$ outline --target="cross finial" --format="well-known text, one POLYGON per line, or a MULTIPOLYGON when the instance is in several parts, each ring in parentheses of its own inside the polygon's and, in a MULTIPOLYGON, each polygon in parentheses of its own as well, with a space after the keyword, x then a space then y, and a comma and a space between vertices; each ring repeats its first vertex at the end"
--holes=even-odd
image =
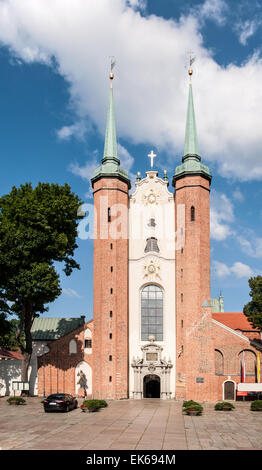
POLYGON ((153 168, 154 163, 154 159, 156 156, 156 155, 153 151, 152 149, 150 154, 148 154, 149 159, 150 157, 151 168, 153 168))

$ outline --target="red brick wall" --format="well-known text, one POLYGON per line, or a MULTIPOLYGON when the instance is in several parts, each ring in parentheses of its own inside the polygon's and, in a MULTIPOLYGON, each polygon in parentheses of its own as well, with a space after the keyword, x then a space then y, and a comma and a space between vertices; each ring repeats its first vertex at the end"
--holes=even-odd
POLYGON ((53 393, 67 393, 75 395, 75 368, 81 361, 85 361, 93 368, 93 354, 85 354, 84 349, 84 333, 86 328, 89 328, 93 333, 93 321, 91 321, 86 323, 77 329, 59 339, 48 344, 50 351, 46 354, 38 358, 38 396, 47 396, 53 393), (76 340, 77 344, 77 354, 69 354, 69 344, 72 339, 76 340))
MULTIPOLYGON (((210 307, 205 308, 201 307, 204 301, 210 302, 210 216, 209 193, 209 181, 201 176, 187 176, 176 181, 175 194, 176 222, 178 207, 182 203, 185 207, 185 245, 182 251, 176 249, 176 316, 177 346, 178 352, 183 345, 183 351, 177 359, 176 388, 176 398, 203 400, 213 400, 215 395, 214 373, 215 361, 214 347, 212 337, 212 319, 210 307), (191 206, 195 207, 195 220, 191 221, 191 206), (201 379, 204 383, 198 383, 196 379, 201 379), (183 303, 180 297, 183 293, 183 303)), ((176 224, 176 231, 181 230, 176 224)))
MULTIPOLYGON (((217 389, 216 399, 219 400, 223 399, 223 385, 224 381, 229 379, 233 381, 237 384, 241 382, 241 374, 240 359, 242 359, 242 350, 254 352, 254 359, 256 358, 257 350, 251 346, 249 342, 232 333, 222 326, 213 323, 213 337, 215 349, 219 350, 223 356, 223 364, 224 368, 223 375, 215 375, 216 391, 217 389)), ((245 382, 251 383, 255 383, 255 376, 246 375, 246 379, 245 382)), ((248 358, 246 352, 246 368, 249 369, 248 358)), ((262 362, 259 366, 261 371, 262 362)), ((255 367, 252 371, 255 372, 255 367)), ((260 355, 260 362, 261 360, 261 353, 260 355)))
POLYGON ((94 397, 117 399, 128 397, 128 237, 128 184, 115 178, 103 178, 94 183, 94 202, 96 218, 95 219, 96 235, 94 239, 94 345, 93 353, 94 359, 94 397), (107 207, 113 208, 116 204, 120 204, 125 210, 122 214, 122 222, 123 238, 115 239, 110 232, 115 224, 116 217, 120 215, 112 213, 111 222, 107 221, 107 207), (111 355, 112 361, 108 360, 111 355), (108 337, 111 333, 112 338, 108 337), (110 271, 113 266, 113 272, 110 271), (112 311, 112 317, 109 316, 112 311))

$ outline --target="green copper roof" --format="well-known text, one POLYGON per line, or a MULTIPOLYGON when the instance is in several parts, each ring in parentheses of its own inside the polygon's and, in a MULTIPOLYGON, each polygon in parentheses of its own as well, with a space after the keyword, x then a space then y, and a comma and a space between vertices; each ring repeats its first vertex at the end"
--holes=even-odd
POLYGON ((31 330, 32 340, 55 340, 65 335, 78 328, 85 323, 85 317, 83 316, 79 318, 35 318, 31 330))
POLYGON ((173 186, 175 186, 175 181, 180 178, 189 175, 200 175, 210 180, 211 182, 211 175, 208 167, 201 163, 201 158, 198 153, 198 141, 197 136, 196 123, 193 100, 192 84, 190 82, 189 87, 189 92, 187 110, 186 127, 185 136, 184 151, 184 155, 182 159, 182 165, 177 166, 173 180, 173 186))
POLYGON ((114 108, 113 93, 113 89, 111 86, 110 91, 110 96, 107 117, 107 121, 105 137, 104 154, 102 162, 113 159, 120 164, 118 157, 117 144, 116 132, 115 115, 114 108))
POLYGON ((111 82, 109 103, 107 115, 107 120, 105 136, 104 152, 101 166, 97 168, 94 172, 93 178, 91 179, 92 185, 97 180, 103 177, 116 177, 123 180, 127 182, 130 189, 131 185, 126 171, 120 168, 120 161, 118 157, 117 145, 116 128, 114 107, 113 92, 112 84, 111 82))
POLYGON ((192 84, 190 82, 189 89, 188 104, 187 111, 186 130, 185 137, 184 152, 184 156, 189 155, 198 155, 198 143, 196 125, 193 98, 192 88, 192 84))

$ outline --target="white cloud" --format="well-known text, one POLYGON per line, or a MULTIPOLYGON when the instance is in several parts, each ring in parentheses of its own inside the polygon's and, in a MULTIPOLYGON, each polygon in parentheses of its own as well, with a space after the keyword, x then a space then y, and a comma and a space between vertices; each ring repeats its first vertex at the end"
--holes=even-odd
POLYGON ((243 193, 241 192, 239 188, 237 188, 233 191, 233 195, 232 193, 234 199, 239 202, 242 202, 244 199, 243 193))
POLYGON ((249 38, 254 35, 257 30, 261 24, 261 21, 257 20, 247 20, 245 21, 237 24, 236 29, 239 39, 239 40, 242 45, 246 45, 249 38))
POLYGON ((119 158, 121 161, 121 166, 129 172, 134 163, 134 158, 128 151, 125 147, 118 143, 118 152, 119 158))
POLYGON ((69 126, 63 126, 61 129, 57 130, 57 135, 60 140, 68 140, 73 136, 80 140, 83 140, 85 136, 87 129, 86 124, 82 121, 81 121, 69 126))
POLYGON ((221 241, 226 239, 226 238, 234 233, 229 225, 234 221, 234 211, 233 206, 231 202, 226 195, 222 193, 218 193, 217 191, 213 190, 211 194, 210 217, 210 237, 218 241, 221 241))
POLYGON ((147 5, 147 0, 127 0, 127 4, 131 6, 132 8, 137 9, 145 10, 145 9, 147 5))
MULTIPOLYGON (((257 53, 238 66, 233 64, 221 66, 213 59, 211 51, 205 48, 201 34, 204 18, 212 18, 219 23, 224 21, 224 2, 206 0, 198 12, 194 10, 187 16, 181 17, 179 21, 168 20, 155 16, 142 16, 137 8, 145 3, 138 0, 102 0, 90 2, 80 0, 0 0, 0 42, 9 47, 16 59, 31 63, 37 61, 52 66, 70 83, 70 104, 78 117, 77 122, 91 119, 103 136, 109 89, 108 76, 110 55, 116 56, 117 62, 114 84, 118 136, 135 143, 144 143, 157 148, 160 154, 163 149, 168 150, 174 168, 179 163, 183 150, 188 84, 188 78, 184 70, 185 52, 193 47, 197 59, 194 68, 193 83, 200 152, 204 161, 216 162, 220 175, 241 180, 262 179, 261 87, 262 61, 257 53), (180 154, 175 162, 174 154, 180 154)), ((60 129, 60 138, 69 138, 74 132, 74 123, 60 129)))
POLYGON ((74 289, 68 288, 62 288, 62 293, 70 297, 77 298, 81 299, 82 298, 74 289))
POLYGON ((225 264, 218 261, 214 261, 213 264, 215 273, 217 278, 223 278, 230 275, 230 268, 225 264))
POLYGON ((247 278, 251 277, 254 273, 254 272, 248 265, 244 264, 241 262, 236 262, 230 267, 225 264, 218 261, 214 261, 213 263, 214 269, 215 274, 217 278, 224 278, 233 275, 238 279, 243 278, 247 278))
POLYGON ((254 258, 262 258, 262 238, 256 236, 252 233, 249 234, 249 239, 242 235, 237 236, 237 240, 240 245, 241 248, 244 253, 254 258))
MULTIPOLYGON (((93 176, 95 169, 101 165, 101 158, 99 157, 99 153, 96 149, 90 157, 83 166, 80 166, 78 162, 70 164, 69 169, 70 172, 77 176, 79 176, 87 182, 89 186, 88 190, 85 196, 88 199, 93 197, 90 181, 93 176)), ((121 167, 128 171, 129 177, 132 181, 135 179, 135 175, 130 171, 134 162, 134 158, 128 151, 125 147, 118 143, 118 154, 121 161, 121 167)))
POLYGON ((89 182, 90 180, 93 176, 94 171, 100 164, 98 157, 98 151, 94 151, 91 156, 86 162, 83 166, 80 166, 78 162, 70 164, 69 169, 73 174, 79 176, 83 179, 89 182))
POLYGON ((228 9, 228 7, 225 1, 221 0, 206 0, 204 3, 197 7, 197 9, 199 13, 200 18, 204 19, 209 19, 214 21, 220 25, 224 24, 226 20, 226 16, 225 15, 228 9))
POLYGON ((235 262, 233 266, 230 269, 231 271, 237 278, 250 277, 253 275, 253 271, 248 265, 244 264, 241 262, 235 262))

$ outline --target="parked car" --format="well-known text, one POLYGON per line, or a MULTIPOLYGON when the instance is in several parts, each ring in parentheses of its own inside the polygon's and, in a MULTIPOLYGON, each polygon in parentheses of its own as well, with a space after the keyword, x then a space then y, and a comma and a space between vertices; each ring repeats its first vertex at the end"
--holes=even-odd
POLYGON ((77 408, 78 404, 76 398, 69 394, 57 393, 58 394, 53 394, 44 399, 43 403, 45 412, 52 411, 67 411, 67 412, 73 409, 77 408))

